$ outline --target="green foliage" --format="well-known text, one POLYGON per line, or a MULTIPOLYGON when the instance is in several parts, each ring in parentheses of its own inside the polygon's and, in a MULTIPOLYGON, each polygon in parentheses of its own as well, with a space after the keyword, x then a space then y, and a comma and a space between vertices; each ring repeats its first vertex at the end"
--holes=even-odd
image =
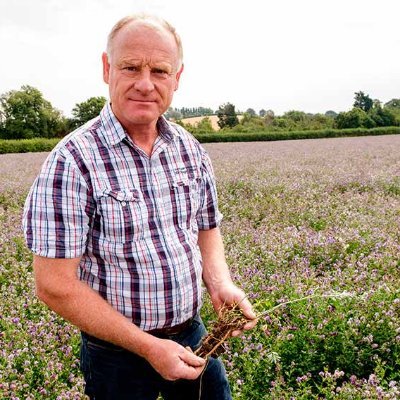
POLYGON ((394 125, 400 126, 400 99, 397 99, 395 98, 384 104, 384 108, 385 110, 389 110, 394 116, 395 120, 395 124, 394 125))
POLYGON ((355 101, 352 107, 359 108, 364 111, 367 112, 373 107, 373 100, 367 95, 361 91, 355 93, 355 101))
POLYGON ((200 121, 193 125, 193 124, 186 123, 186 124, 179 120, 175 122, 184 128, 191 133, 196 136, 196 135, 211 134, 215 132, 215 131, 212 125, 211 119, 209 117, 205 117, 200 120, 200 121))
POLYGON ((264 109, 263 118, 246 112, 238 125, 231 129, 234 131, 239 132, 262 131, 270 132, 285 131, 316 130, 320 130, 329 128, 333 128, 334 122, 334 118, 321 114, 309 114, 299 111, 290 111, 277 118, 271 110, 265 111, 264 109))
POLYGON ((260 109, 259 114, 260 117, 264 117, 267 113, 268 112, 264 109, 260 109))
POLYGON ((206 117, 199 121, 196 126, 197 132, 198 133, 207 133, 214 132, 214 128, 213 130, 211 119, 208 117, 206 117))
POLYGON ((291 140, 304 139, 326 138, 341 137, 370 136, 383 135, 400 134, 400 127, 382 127, 384 128, 364 129, 332 129, 308 131, 285 131, 279 132, 257 131, 253 130, 247 131, 241 131, 227 130, 210 134, 195 135, 198 140, 203 143, 222 142, 240 142, 263 141, 291 140))
POLYGON ((393 126, 397 125, 396 124, 396 117, 394 113, 389 109, 391 108, 382 108, 379 104, 377 107, 373 107, 370 111, 369 114, 370 118, 374 121, 376 127, 393 126))
POLYGON ((335 124, 338 129, 359 128, 372 128, 376 126, 375 122, 370 116, 367 112, 360 108, 355 107, 351 110, 347 112, 342 112, 336 117, 335 124))
POLYGON ((19 91, 13 90, 6 93, 0 97, 1 123, 0 138, 5 139, 28 139, 36 137, 43 137, 48 138, 63 135, 66 130, 66 121, 61 112, 53 108, 50 102, 44 99, 42 93, 37 89, 28 85, 24 85, 19 91))
POLYGON ((386 103, 385 102, 384 107, 396 109, 400 109, 400 99, 395 98, 393 99, 392 99, 386 103))
POLYGON ((55 138, 48 139, 42 138, 35 138, 33 139, 7 140, 0 140, 0 154, 15 153, 40 152, 47 152, 52 150, 59 141, 61 139, 55 138))
POLYGON ((251 116, 256 116, 256 113, 254 109, 252 108, 248 108, 246 111, 246 113, 250 115, 251 116))
POLYGON ((71 128, 73 129, 78 127, 82 125, 88 121, 98 116, 100 112, 104 106, 107 100, 104 96, 97 97, 92 97, 85 101, 80 103, 76 104, 72 111, 74 117, 71 122, 71 128))
POLYGON ((329 117, 334 118, 338 115, 336 112, 332 110, 329 110, 325 112, 325 116, 329 117))
POLYGON ((239 124, 239 121, 235 110, 235 106, 230 103, 226 103, 222 105, 218 108, 217 114, 219 121, 218 119, 218 124, 221 129, 226 128, 226 127, 231 128, 239 124))
POLYGON ((343 112, 338 115, 335 120, 335 126, 340 129, 353 128, 368 128, 400 125, 400 118, 397 118, 397 110, 399 110, 399 117, 400 115, 400 108, 395 107, 398 105, 397 99, 393 99, 382 107, 380 101, 378 100, 373 101, 369 96, 360 91, 356 93, 354 108, 347 112, 343 112))

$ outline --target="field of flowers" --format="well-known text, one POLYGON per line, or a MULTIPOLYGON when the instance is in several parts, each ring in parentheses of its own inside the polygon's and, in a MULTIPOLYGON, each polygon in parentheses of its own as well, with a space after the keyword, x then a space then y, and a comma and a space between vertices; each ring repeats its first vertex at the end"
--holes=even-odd
MULTIPOLYGON (((314 297, 275 309, 261 319, 256 329, 240 338, 231 339, 224 356, 235 400, 300 399, 400 399, 400 136, 389 136, 254 143, 225 143, 205 145, 213 161, 218 183, 221 210, 224 214, 223 231, 227 256, 234 278, 246 291, 259 313, 280 304, 309 296, 314 297)), ((83 386, 78 366, 79 344, 77 330, 49 311, 35 299, 30 254, 25 248, 20 229, 21 210, 25 195, 46 154, 0 155, 0 399, 81 399, 83 386)), ((203 316, 206 321, 215 318, 206 300, 203 316)))

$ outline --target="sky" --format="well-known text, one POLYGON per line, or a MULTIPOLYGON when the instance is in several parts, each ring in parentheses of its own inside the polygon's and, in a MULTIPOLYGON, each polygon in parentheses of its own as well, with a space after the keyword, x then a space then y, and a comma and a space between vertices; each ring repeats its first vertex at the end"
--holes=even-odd
POLYGON ((19 89, 24 83, 38 88, 52 105, 69 117, 75 105, 93 96, 108 96, 108 88, 102 79, 101 55, 104 50, 108 33, 120 18, 136 12, 152 13, 164 18, 175 26, 182 39, 184 51, 184 69, 179 88, 172 103, 172 107, 208 107, 215 109, 227 102, 234 104, 237 110, 244 111, 250 108, 272 110, 278 115, 290 110, 298 110, 312 113, 350 110, 354 101, 354 93, 360 91, 384 103, 394 98, 400 98, 400 61, 399 0, 231 0, 167 0, 0 0, 0 94, 19 89))

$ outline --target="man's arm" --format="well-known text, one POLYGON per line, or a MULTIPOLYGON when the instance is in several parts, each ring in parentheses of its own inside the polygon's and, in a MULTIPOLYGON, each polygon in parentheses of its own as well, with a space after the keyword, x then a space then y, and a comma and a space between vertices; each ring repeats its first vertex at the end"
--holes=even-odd
POLYGON ((83 331, 93 336, 120 346, 145 358, 159 374, 168 380, 185 379, 196 379, 202 371, 204 366, 204 360, 198 357, 183 347, 173 341, 160 339, 153 336, 141 330, 107 303, 102 297, 77 278, 77 269, 81 258, 65 259, 57 259, 34 256, 34 268, 37 296, 53 310, 83 331))
MULTIPOLYGON (((245 316, 253 320, 245 325, 244 329, 251 329, 257 324, 256 316, 249 301, 245 296, 245 293, 233 283, 225 258, 222 237, 218 227, 210 230, 199 230, 198 243, 202 255, 203 263, 203 280, 209 293, 215 310, 218 311, 223 304, 230 304, 238 302, 245 316)), ((235 331, 234 336, 238 335, 241 331, 235 331)))

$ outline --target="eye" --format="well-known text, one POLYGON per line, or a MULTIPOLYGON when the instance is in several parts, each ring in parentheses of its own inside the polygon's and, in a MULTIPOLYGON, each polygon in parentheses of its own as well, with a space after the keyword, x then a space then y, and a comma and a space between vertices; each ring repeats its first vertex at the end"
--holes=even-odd
POLYGON ((152 68, 151 72, 157 75, 161 76, 165 76, 165 77, 170 75, 169 71, 165 69, 161 68, 152 68))
POLYGON ((139 71, 139 67, 135 66, 127 66, 123 68, 123 70, 131 72, 137 72, 139 71))

